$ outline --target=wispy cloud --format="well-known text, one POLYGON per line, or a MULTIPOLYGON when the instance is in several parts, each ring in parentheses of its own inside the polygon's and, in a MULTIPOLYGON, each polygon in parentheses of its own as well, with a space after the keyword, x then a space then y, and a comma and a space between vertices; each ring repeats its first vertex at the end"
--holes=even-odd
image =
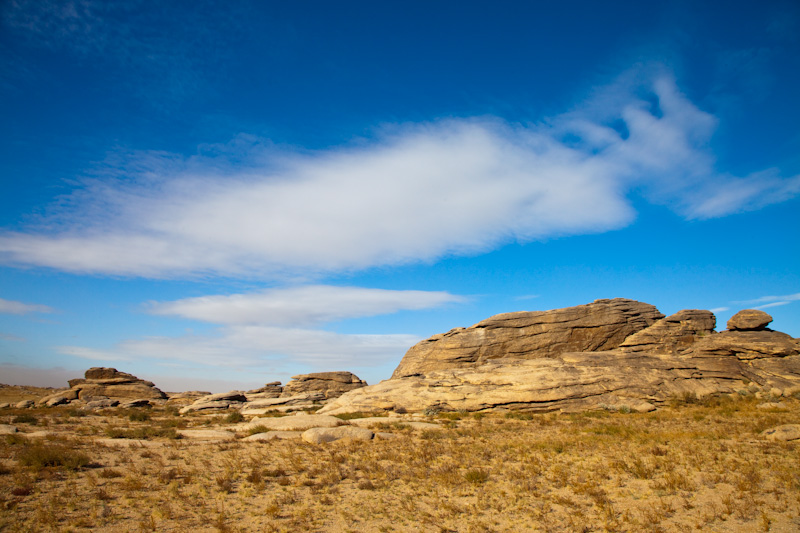
POLYGON ((151 302, 148 306, 151 313, 162 315, 172 315, 219 324, 287 326, 307 326, 358 317, 362 317, 393 313, 402 310, 421 310, 452 303, 464 302, 466 298, 445 292, 434 292, 410 290, 401 291, 355 287, 343 287, 319 285, 312 285, 268 290, 249 294, 217 295, 184 299, 170 302, 151 302))
POLYGON ((33 313, 52 313, 56 311, 49 306, 37 304, 32 304, 0 298, 0 313, 9 314, 21 315, 33 313))
POLYGON ((761 309, 786 305, 796 301, 800 300, 800 293, 775 296, 773 295, 760 297, 755 299, 736 302, 735 303, 747 305, 760 304, 752 308, 761 309))
POLYGON ((315 153, 282 150, 267 143, 235 143, 230 152, 182 159, 170 154, 137 154, 122 162, 113 175, 90 181, 63 202, 67 208, 25 231, 0 233, 0 261, 7 264, 36 265, 79 273, 155 277, 211 275, 271 278, 354 270, 486 252, 511 241, 525 242, 552 237, 609 231, 630 224, 636 215, 627 196, 634 190, 690 219, 710 218, 759 208, 800 194, 800 176, 784 178, 773 168, 740 178, 717 171, 707 144, 717 120, 690 103, 668 75, 648 73, 622 77, 579 109, 537 125, 525 126, 490 118, 460 119, 387 127, 375 139, 315 153))
POLYGON ((727 311, 731 308, 727 307, 722 306, 724 307, 719 307, 710 309, 711 312, 714 313, 718 313, 722 312, 727 311))

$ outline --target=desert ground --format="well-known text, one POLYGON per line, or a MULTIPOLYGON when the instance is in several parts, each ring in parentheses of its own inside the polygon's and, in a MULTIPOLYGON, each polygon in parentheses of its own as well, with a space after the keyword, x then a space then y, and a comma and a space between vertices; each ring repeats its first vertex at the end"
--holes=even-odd
MULTIPOLYGON (((0 409, 0 423, 14 426, 18 431, 0 436, 0 530, 5 531, 436 531, 440 532, 517 531, 644 531, 795 532, 800 530, 800 441, 768 441, 761 432, 775 426, 800 423, 800 399, 790 398, 773 403, 745 394, 704 399, 681 397, 651 413, 598 410, 579 414, 506 412, 480 413, 431 413, 423 418, 437 427, 414 430, 410 415, 388 418, 376 428, 385 438, 363 441, 345 439, 316 446, 298 439, 249 442, 242 439, 260 428, 238 433, 234 439, 220 441, 181 437, 185 429, 235 429, 243 424, 237 411, 180 415, 174 406, 127 409, 84 410, 70 406, 0 409)), ((42 397, 53 390, 5 386, 0 391, 0 402, 42 397)))

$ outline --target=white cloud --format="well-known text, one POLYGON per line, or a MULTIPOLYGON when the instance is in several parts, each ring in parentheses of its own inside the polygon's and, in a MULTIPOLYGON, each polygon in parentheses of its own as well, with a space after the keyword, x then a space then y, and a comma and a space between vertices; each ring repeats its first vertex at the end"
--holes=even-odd
POLYGON ((779 302, 774 302, 755 307, 755 309, 762 309, 780 306, 786 305, 792 303, 789 301, 777 301, 779 302))
POLYGON ((49 306, 36 304, 30 304, 17 301, 8 300, 0 298, 0 313, 22 315, 32 313, 52 313, 56 311, 49 306))
POLYGON ((722 312, 727 311, 731 308, 727 307, 722 306, 724 307, 719 307, 710 309, 711 312, 714 313, 718 313, 722 312))
POLYGON ((289 326, 306 326, 351 318, 393 313, 402 310, 419 310, 440 306, 444 304, 463 302, 465 298, 444 292, 434 292, 410 290, 401 291, 355 287, 343 287, 319 285, 313 285, 269 290, 250 294, 216 295, 184 299, 170 302, 152 302, 149 306, 151 313, 162 315, 175 315, 217 324, 289 326))
POLYGON ((761 304, 781 301, 782 302, 789 302, 796 301, 800 300, 800 293, 794 293, 796 294, 780 295, 776 296, 772 295, 765 296, 754 299, 736 302, 740 304, 761 304))
POLYGON ((514 125, 490 118, 451 120, 386 128, 377 139, 317 153, 289 152, 264 143, 251 143, 241 154, 241 138, 231 147, 230 164, 221 152, 182 160, 170 154, 138 154, 123 162, 114 175, 93 180, 64 201, 68 208, 25 231, 0 233, 0 263, 50 267, 71 272, 153 277, 196 275, 247 276, 258 278, 305 276, 438 259, 445 256, 482 253, 512 241, 524 242, 556 236, 608 231, 629 224, 636 215, 626 195, 635 190, 689 218, 717 217, 784 200, 800 193, 800 176, 784 179, 774 168, 740 178, 717 172, 707 144, 717 120, 693 105, 678 90, 669 75, 625 75, 582 108, 535 126, 514 125))

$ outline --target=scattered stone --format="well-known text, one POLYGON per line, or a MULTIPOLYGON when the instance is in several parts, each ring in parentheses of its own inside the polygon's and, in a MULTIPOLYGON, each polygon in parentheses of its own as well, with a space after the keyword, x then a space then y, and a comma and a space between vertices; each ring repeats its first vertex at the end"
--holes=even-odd
POLYGON ((754 309, 747 309, 737 312, 727 323, 727 329, 731 331, 761 331, 766 329, 766 327, 773 319, 770 315, 763 311, 754 309))
POLYGON ((10 406, 10 404, 6 402, 2 402, 4 403, 0 403, 0 409, 9 408, 10 406))
POLYGON ((330 428, 342 425, 344 422, 338 418, 332 416, 316 415, 308 415, 292 416, 269 418, 262 418, 256 417, 249 422, 238 426, 237 430, 242 431, 247 431, 258 426, 262 426, 268 430, 289 431, 303 431, 312 428, 330 428))
POLYGON ((294 376, 292 378, 283 389, 280 397, 289 397, 300 394, 307 393, 321 393, 324 399, 337 398, 346 392, 366 386, 366 382, 361 380, 355 375, 350 372, 344 371, 326 372, 306 374, 294 376))
POLYGON ((20 409, 25 408, 29 408, 34 407, 35 403, 33 400, 24 400, 15 404, 14 407, 20 409))
POLYGON ((247 442, 279 440, 300 438, 303 432, 299 431, 268 431, 263 433, 256 433, 240 440, 247 442))
POLYGON ((648 402, 643 402, 638 404, 633 407, 633 411, 640 413, 645 413, 654 411, 657 409, 656 406, 648 402))
POLYGON ((176 432, 183 438, 197 440, 232 440, 235 438, 235 434, 229 431, 221 430, 199 429, 183 429, 176 432))
POLYGON ((366 441, 374 439, 374 433, 368 429, 350 426, 341 426, 339 427, 314 427, 302 433, 302 439, 308 443, 319 444, 336 441, 344 438, 348 438, 354 440, 366 441))
POLYGON ((800 439, 800 424, 788 424, 765 430, 761 434, 764 438, 771 441, 791 441, 800 439))
POLYGON ((0 424, 0 435, 4 435, 17 433, 18 430, 16 426, 5 424, 0 424))

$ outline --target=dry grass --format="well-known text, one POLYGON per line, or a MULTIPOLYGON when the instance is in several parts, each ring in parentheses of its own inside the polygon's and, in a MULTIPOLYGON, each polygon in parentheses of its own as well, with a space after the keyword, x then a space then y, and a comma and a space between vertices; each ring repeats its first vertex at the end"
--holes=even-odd
MULTIPOLYGON (((367 442, 339 442, 319 447, 296 441, 207 443, 173 438, 159 432, 181 425, 195 428, 228 423, 224 417, 176 417, 172 410, 152 409, 144 417, 120 410, 79 415, 62 408, 27 410, 38 425, 19 428, 25 432, 45 429, 62 436, 41 440, 13 434, 0 440, 0 530, 5 531, 380 531, 642 531, 647 532, 696 531, 800 531, 800 443, 774 443, 759 439, 759 431, 775 425, 800 422, 800 401, 789 400, 789 409, 763 412, 752 398, 727 402, 680 401, 649 414, 602 412, 573 415, 436 413, 443 429, 414 432, 406 424, 386 423, 383 430, 397 433, 400 438, 367 442), (103 445, 110 429, 149 440, 118 439, 103 445)), ((0 411, 3 421, 24 414, 13 409, 0 411)))

